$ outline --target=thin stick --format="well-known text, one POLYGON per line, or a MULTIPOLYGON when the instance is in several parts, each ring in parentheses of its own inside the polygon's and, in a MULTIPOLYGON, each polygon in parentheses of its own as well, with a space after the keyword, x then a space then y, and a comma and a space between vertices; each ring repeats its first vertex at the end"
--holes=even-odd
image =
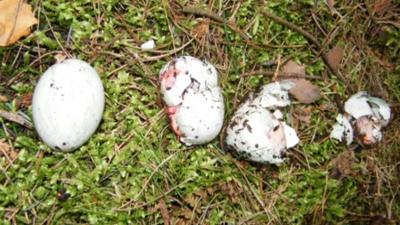
MULTIPOLYGON (((303 74, 291 73, 279 72, 277 77, 278 81, 280 79, 299 78, 309 79, 318 80, 323 80, 323 78, 319 77, 312 76, 308 76, 303 74)), ((259 71, 254 71, 241 74, 241 76, 245 77, 250 76, 258 75, 273 76, 275 75, 275 71, 265 70, 257 70, 259 71)))

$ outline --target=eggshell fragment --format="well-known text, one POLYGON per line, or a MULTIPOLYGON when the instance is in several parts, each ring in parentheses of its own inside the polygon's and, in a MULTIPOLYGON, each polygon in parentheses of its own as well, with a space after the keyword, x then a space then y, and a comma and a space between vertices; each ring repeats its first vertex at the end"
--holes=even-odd
POLYGON ((227 146, 241 157, 256 162, 277 164, 282 163, 284 154, 288 148, 294 147, 299 141, 295 130, 286 124, 283 120, 283 113, 277 108, 289 105, 290 102, 287 91, 290 87, 290 83, 282 83, 277 82, 265 85, 257 95, 251 94, 248 99, 244 102, 234 114, 226 130, 226 137, 225 141, 227 146))
POLYGON ((343 114, 339 114, 336 118, 337 123, 334 125, 332 131, 330 135, 330 138, 333 138, 342 141, 343 139, 345 140, 347 145, 350 145, 353 141, 354 136, 353 133, 353 129, 348 118, 347 117, 342 115, 343 114))
POLYGON ((140 47, 142 50, 150 50, 154 49, 156 45, 154 40, 152 39, 149 40, 143 43, 140 47))
POLYGON ((36 86, 33 96, 32 105, 33 119, 36 130, 43 141, 49 146, 54 149, 64 151, 71 151, 79 147, 87 141, 95 131, 101 120, 104 107, 104 91, 102 83, 98 74, 88 63, 77 59, 69 59, 48 68, 40 79, 36 86))
POLYGON ((180 141, 187 145, 204 144, 214 139, 219 133, 223 125, 224 107, 223 98, 220 87, 218 85, 218 73, 213 65, 190 56, 184 56, 175 59, 167 64, 160 72, 160 90, 167 108, 167 112, 170 119, 172 128, 180 141))
POLYGON ((349 98, 345 103, 344 109, 346 113, 346 116, 339 114, 337 118, 337 122, 333 127, 330 137, 339 140, 345 139, 348 146, 353 142, 353 136, 355 136, 358 142, 365 145, 371 145, 381 140, 383 136, 381 130, 384 127, 388 125, 390 118, 391 111, 389 105, 383 100, 379 98, 370 96, 366 91, 360 91, 349 98))

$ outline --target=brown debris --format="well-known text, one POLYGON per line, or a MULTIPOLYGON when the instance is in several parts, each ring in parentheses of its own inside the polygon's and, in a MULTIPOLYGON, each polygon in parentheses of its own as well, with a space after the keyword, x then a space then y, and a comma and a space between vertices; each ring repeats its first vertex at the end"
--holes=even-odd
POLYGON ((4 139, 0 139, 0 156, 3 156, 10 162, 8 163, 12 163, 18 156, 18 152, 13 149, 4 139))
POLYGON ((353 174, 352 167, 353 165, 356 161, 355 154, 353 150, 346 150, 338 155, 335 159, 332 160, 333 164, 333 169, 331 172, 331 176, 332 176, 337 179, 348 176, 353 174))
POLYGON ((192 35, 197 38, 199 39, 203 39, 209 32, 210 19, 207 18, 207 19, 202 20, 198 22, 198 23, 191 31, 192 35))
POLYGON ((27 93, 23 94, 19 99, 18 97, 16 104, 18 108, 29 108, 27 107, 31 106, 32 102, 32 98, 33 94, 31 93, 27 93))
POLYGON ((299 106, 301 107, 296 107, 294 111, 294 116, 296 120, 300 123, 304 123, 309 124, 311 123, 312 109, 313 108, 309 107, 299 106))

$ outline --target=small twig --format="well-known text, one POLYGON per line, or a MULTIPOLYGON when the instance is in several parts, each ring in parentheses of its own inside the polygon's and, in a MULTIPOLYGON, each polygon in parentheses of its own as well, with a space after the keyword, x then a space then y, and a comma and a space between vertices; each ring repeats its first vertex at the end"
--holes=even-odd
POLYGON ((16 113, 9 112, 1 110, 0 111, 0 117, 1 117, 9 121, 14 122, 21 125, 26 127, 30 129, 32 129, 32 124, 24 118, 16 113))
POLYGON ((271 80, 276 81, 277 77, 278 77, 281 64, 281 55, 278 55, 277 64, 277 66, 273 76, 273 79, 271 80))
POLYGON ((224 19, 222 18, 218 15, 214 13, 207 10, 202 9, 195 7, 183 7, 181 11, 184 13, 192 14, 195 15, 208 17, 214 20, 215 21, 222 23, 224 23, 224 19))

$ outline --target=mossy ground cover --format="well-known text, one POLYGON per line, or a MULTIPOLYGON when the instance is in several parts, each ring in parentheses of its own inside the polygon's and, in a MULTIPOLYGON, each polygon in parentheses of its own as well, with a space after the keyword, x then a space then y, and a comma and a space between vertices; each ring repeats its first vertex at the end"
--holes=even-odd
POLYGON ((39 77, 55 60, 56 55, 68 54, 90 62, 100 74, 106 91, 106 105, 103 119, 95 135, 83 146, 72 153, 64 154, 53 152, 42 143, 34 131, 0 118, 0 138, 9 146, 15 157, 0 152, 0 217, 3 224, 348 224, 397 223, 400 218, 400 167, 398 103, 400 99, 400 34, 398 21, 392 21, 400 12, 399 5, 392 1, 392 5, 384 9, 372 1, 336 1, 337 14, 321 1, 251 1, 192 1, 114 0, 96 1, 80 0, 74 1, 34 0, 30 1, 40 22, 28 37, 17 44, 0 50, 0 109, 12 112, 19 112, 31 118, 29 98, 39 77), (318 78, 312 81, 322 89, 322 97, 318 102, 305 106, 295 102, 288 111, 290 120, 299 133, 302 143, 288 153, 287 161, 280 166, 268 165, 256 165, 241 161, 224 152, 218 139, 209 144, 189 148, 179 143, 170 128, 160 98, 157 81, 159 69, 174 56, 192 55, 209 61, 217 67, 226 103, 226 118, 232 115, 234 109, 247 93, 271 81, 272 76, 261 75, 243 76, 254 71, 274 71, 277 66, 269 63, 279 58, 290 58, 306 66, 307 73, 318 78), (366 90, 391 102, 394 116, 379 145, 349 154, 346 146, 328 139, 331 127, 339 110, 334 99, 344 100, 357 90, 366 90), (268 10, 309 32, 323 43, 324 52, 337 45, 345 51, 340 71, 345 80, 330 74, 320 56, 321 52, 308 42, 302 35, 276 23, 262 14, 262 10, 268 10), (223 18, 222 23, 209 18, 182 13, 180 7, 192 4, 213 12, 223 18), (157 51, 142 52, 138 46, 151 38, 157 41, 157 51), (310 120, 299 120, 295 112, 306 106, 310 120), (250 40, 245 40, 238 30, 248 35, 250 40), (229 25, 234 23, 238 29, 233 31, 229 25))

